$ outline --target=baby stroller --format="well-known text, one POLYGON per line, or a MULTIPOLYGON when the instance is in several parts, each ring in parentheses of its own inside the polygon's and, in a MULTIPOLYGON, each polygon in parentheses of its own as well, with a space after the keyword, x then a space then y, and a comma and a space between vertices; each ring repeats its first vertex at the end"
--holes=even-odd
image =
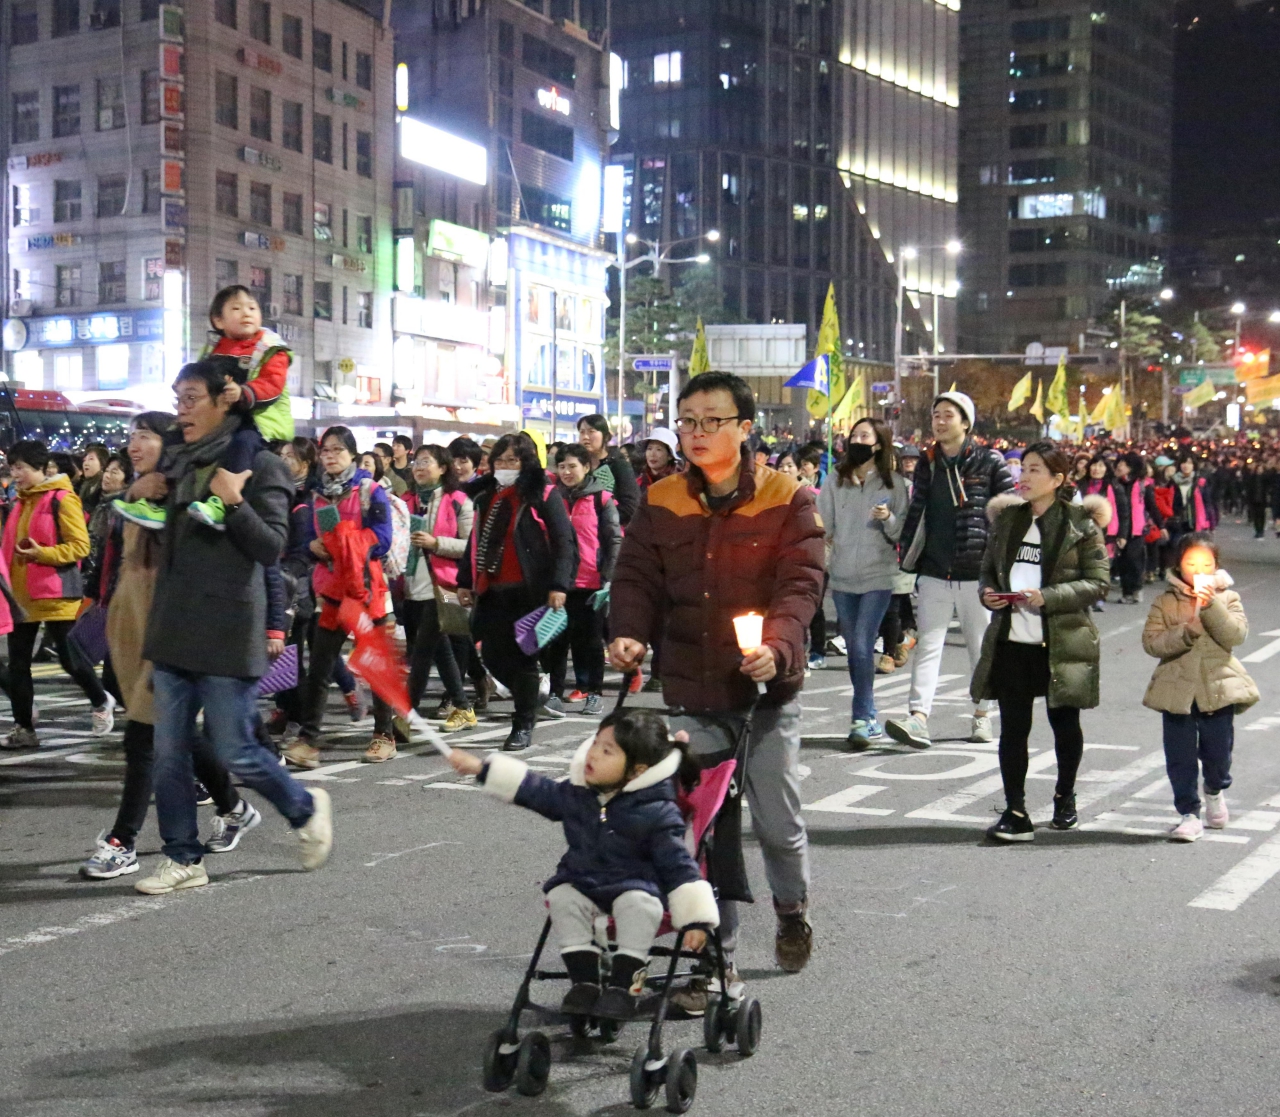
MULTIPOLYGON (((704 954, 683 950, 684 934, 695 926, 676 931, 665 914, 657 935, 676 934, 674 947, 653 944, 650 959, 670 959, 663 972, 649 973, 645 979, 646 996, 640 1002, 640 1018, 651 1020, 647 1041, 636 1049, 630 1068, 630 1098, 635 1109, 649 1109, 665 1091, 666 1109, 673 1113, 686 1113, 694 1101, 697 1083, 697 1063, 694 1051, 684 1046, 664 1053, 663 1029, 670 1017, 672 992, 687 985, 698 967, 709 963, 720 990, 709 994, 703 1020, 703 1044, 708 1052, 718 1053, 731 1043, 744 1058, 755 1053, 760 1039, 762 1014, 758 1000, 741 992, 733 996, 726 979, 727 966, 718 928, 696 925, 708 935, 704 954)), ((536 1004, 529 995, 533 981, 569 981, 567 970, 542 970, 538 966, 552 926, 548 915, 505 1026, 490 1034, 484 1053, 483 1086, 489 1092, 504 1092, 512 1083, 521 1094, 534 1097, 545 1090, 551 1069, 551 1043, 544 1031, 532 1030, 520 1036, 520 1016, 527 1011, 552 1024, 560 1019, 559 1009, 536 1004)), ((730 864, 727 875, 745 881, 745 873, 732 872, 732 859, 714 853, 715 824, 722 815, 731 815, 735 824, 742 782, 733 777, 742 770, 750 728, 750 716, 741 728, 731 732, 732 756, 700 773, 698 785, 681 801, 690 817, 694 852, 706 878, 716 888, 716 864, 730 864)), ((623 1025, 618 1021, 571 1015, 569 1027, 575 1039, 609 1044, 615 1041, 623 1025)), ((597 935, 605 951, 612 951, 612 921, 599 921, 597 935)), ((741 862, 740 843, 736 826, 730 824, 732 851, 741 862)), ((617 705, 621 707, 629 690, 630 677, 625 677, 617 705)), ((742 884, 730 885, 741 893, 742 884)))

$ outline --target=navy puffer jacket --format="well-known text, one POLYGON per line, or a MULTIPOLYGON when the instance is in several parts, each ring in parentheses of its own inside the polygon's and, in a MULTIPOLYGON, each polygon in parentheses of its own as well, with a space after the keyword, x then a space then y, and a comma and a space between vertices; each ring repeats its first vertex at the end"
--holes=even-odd
MULTIPOLYGON (((954 467, 956 502, 955 547, 950 574, 954 580, 967 581, 979 578, 990 527, 986 513, 987 502, 993 497, 1013 489, 1014 485, 1007 465, 1001 454, 966 437, 954 467)), ((922 454, 914 474, 912 496, 901 537, 901 544, 906 550, 900 567, 908 573, 917 573, 920 557, 923 553, 928 524, 925 515, 934 470, 942 468, 942 455, 936 443, 922 454)))
POLYGON ((553 876, 544 885, 544 893, 568 883, 607 912, 618 895, 638 889, 665 901, 675 927, 695 923, 718 925, 718 912, 711 886, 701 878, 698 866, 685 843, 686 823, 675 800, 674 777, 681 761, 678 749, 634 779, 607 800, 585 784, 584 767, 590 738, 575 753, 568 779, 554 780, 530 770, 524 762, 499 753, 489 758, 479 778, 486 791, 562 823, 568 847, 553 876))

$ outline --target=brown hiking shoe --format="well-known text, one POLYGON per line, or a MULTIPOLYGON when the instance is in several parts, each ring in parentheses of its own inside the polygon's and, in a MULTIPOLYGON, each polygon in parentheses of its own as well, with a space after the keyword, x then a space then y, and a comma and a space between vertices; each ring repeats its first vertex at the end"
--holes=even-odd
POLYGON ((806 905, 801 905, 798 909, 786 912, 779 910, 775 901, 778 922, 775 940, 775 958, 780 968, 789 973, 797 973, 803 970, 811 957, 812 949, 812 928, 807 918, 806 905))
POLYGON ((379 734, 375 734, 372 739, 362 758, 365 763, 380 763, 395 758, 397 754, 396 744, 393 738, 379 734))
POLYGON ((298 737, 286 744, 282 751, 282 755, 288 764, 296 768, 311 770, 320 767, 320 749, 314 746, 304 738, 298 737))

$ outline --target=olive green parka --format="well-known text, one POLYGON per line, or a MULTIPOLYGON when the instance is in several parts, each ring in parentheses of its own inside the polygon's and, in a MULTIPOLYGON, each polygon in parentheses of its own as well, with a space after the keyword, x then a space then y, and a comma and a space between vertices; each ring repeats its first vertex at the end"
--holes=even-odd
MULTIPOLYGON (((1043 607, 1041 611, 1049 657, 1050 681, 1047 700, 1050 707, 1093 708, 1099 704, 1099 636, 1090 614, 1090 607, 1105 595, 1111 581, 1104 533, 1111 514, 1109 502, 1095 494, 1079 506, 1057 499, 1040 518, 1043 607)), ((1009 571, 1019 546, 1032 522, 1031 507, 1022 499, 1004 494, 990 502, 987 512, 994 524, 982 561, 979 591, 1010 592, 1009 571)), ((991 678, 997 643, 1008 636, 1011 609, 994 610, 983 640, 981 659, 970 684, 974 702, 996 698, 991 678)))

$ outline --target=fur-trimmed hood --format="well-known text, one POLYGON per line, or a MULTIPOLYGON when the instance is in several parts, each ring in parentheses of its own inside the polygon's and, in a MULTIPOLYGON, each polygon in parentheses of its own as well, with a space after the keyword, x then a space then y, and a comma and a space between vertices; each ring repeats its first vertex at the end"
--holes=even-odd
MULTIPOLYGON (((665 758, 625 784, 616 794, 623 794, 637 791, 654 786, 676 775, 682 762, 680 749, 672 748, 665 758)), ((577 787, 587 787, 585 776, 585 763, 587 754, 595 738, 594 734, 584 741, 577 749, 569 767, 569 781, 577 787)))
MULTIPOLYGON (((1101 530, 1105 530, 1112 520, 1112 507, 1106 497, 1099 494, 1093 494, 1082 498, 1082 506, 1101 530)), ((1027 503, 1024 499, 1012 492, 1006 492, 989 499, 986 510, 989 519, 993 524, 1003 510, 1027 503)))

